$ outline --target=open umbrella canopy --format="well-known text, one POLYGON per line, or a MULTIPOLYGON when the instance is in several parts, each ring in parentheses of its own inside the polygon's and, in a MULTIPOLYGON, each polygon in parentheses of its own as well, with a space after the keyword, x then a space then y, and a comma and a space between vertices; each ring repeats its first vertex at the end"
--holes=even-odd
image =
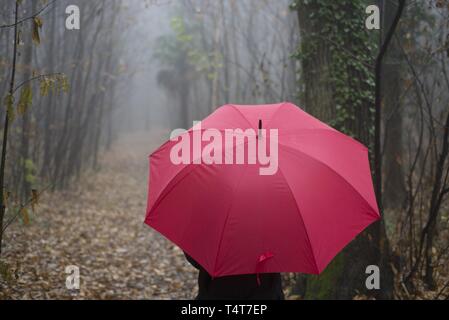
POLYGON ((145 222, 180 247, 215 277, 230 275, 281 272, 321 273, 337 253, 369 225, 380 218, 372 183, 367 148, 355 140, 326 125, 291 103, 247 106, 225 104, 200 123, 164 144, 150 156, 150 172, 148 202, 145 222))

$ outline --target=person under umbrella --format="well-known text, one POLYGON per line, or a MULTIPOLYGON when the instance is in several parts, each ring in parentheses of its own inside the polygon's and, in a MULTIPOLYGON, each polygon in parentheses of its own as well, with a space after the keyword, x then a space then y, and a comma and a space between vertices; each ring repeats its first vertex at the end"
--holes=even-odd
POLYGON ((282 288, 282 281, 280 273, 267 273, 259 275, 254 274, 242 275, 228 276, 216 278, 211 277, 205 269, 186 253, 184 253, 188 262, 199 271, 198 278, 198 293, 195 299, 198 300, 285 300, 282 288))
POLYGON ((165 143, 150 156, 150 173, 147 209, 145 223, 179 246, 187 255, 189 261, 200 270, 198 299, 282 299, 280 272, 298 272, 308 274, 321 274, 334 257, 367 226, 381 219, 374 192, 369 162, 368 149, 363 144, 323 123, 289 102, 270 105, 224 105, 201 122, 201 127, 195 126, 178 137, 165 143), (207 155, 212 138, 220 140, 222 133, 234 132, 239 144, 229 147, 225 144, 229 139, 223 138, 219 148, 214 149, 212 160, 203 161, 197 155, 207 155), (250 138, 257 135, 257 156, 263 159, 269 154, 270 162, 256 161, 248 155, 246 162, 232 161, 241 148, 249 153, 254 145, 250 138), (180 151, 194 157, 189 161, 172 161, 180 151))

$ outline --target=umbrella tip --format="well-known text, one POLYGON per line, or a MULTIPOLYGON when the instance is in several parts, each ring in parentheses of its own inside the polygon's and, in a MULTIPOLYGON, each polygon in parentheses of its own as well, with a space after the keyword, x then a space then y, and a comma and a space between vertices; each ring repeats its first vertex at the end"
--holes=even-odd
POLYGON ((263 124, 261 119, 259 119, 258 132, 258 139, 260 139, 262 134, 262 130, 263 124))

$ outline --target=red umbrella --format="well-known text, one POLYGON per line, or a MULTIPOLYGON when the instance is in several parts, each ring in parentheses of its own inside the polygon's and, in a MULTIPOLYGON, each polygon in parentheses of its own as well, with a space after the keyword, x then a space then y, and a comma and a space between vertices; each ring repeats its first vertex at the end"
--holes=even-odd
POLYGON ((150 177, 146 223, 176 244, 200 264, 214 277, 242 274, 284 272, 321 273, 337 253, 370 224, 380 219, 372 184, 367 148, 355 140, 339 132, 306 113, 290 102, 273 105, 226 105, 218 109, 199 124, 167 142, 150 156, 150 177))

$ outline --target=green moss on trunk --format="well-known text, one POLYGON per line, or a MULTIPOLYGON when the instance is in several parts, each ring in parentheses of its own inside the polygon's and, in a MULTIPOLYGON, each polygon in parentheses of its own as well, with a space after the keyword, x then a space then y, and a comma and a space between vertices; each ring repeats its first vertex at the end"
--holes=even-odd
POLYGON ((322 274, 315 276, 315 275, 307 277, 305 299, 316 300, 336 299, 338 295, 337 291, 339 286, 338 281, 340 278, 343 271, 344 260, 344 256, 342 253, 333 259, 333 260, 328 266, 322 274))

